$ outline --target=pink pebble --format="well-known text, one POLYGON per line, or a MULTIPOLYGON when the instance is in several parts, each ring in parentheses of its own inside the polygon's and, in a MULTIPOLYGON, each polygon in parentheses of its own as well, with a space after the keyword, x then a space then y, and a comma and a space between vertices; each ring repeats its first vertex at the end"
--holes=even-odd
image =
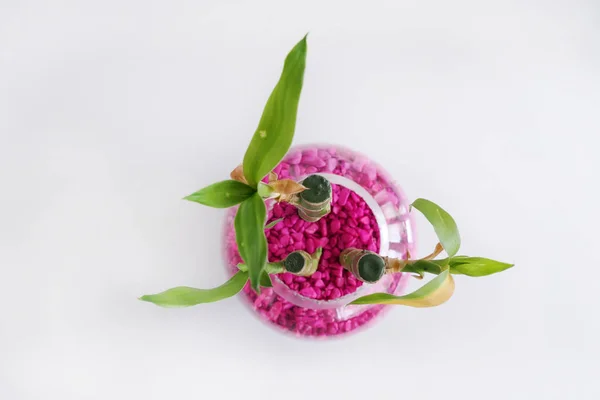
POLYGON ((326 160, 331 158, 331 155, 327 150, 323 149, 324 150, 318 150, 317 152, 317 156, 321 159, 322 159, 326 160))
POLYGON ((294 276, 293 274, 287 272, 280 275, 279 275, 282 281, 286 283, 288 285, 292 284, 294 276))
POLYGON ((300 231, 304 225, 304 221, 300 219, 298 219, 294 225, 293 227, 296 231, 300 231))
POLYGON ((335 236, 329 239, 329 247, 334 248, 335 248, 338 242, 338 236, 335 236))
POLYGON ((330 227, 331 233, 334 234, 338 232, 340 230, 341 224, 339 220, 336 219, 331 222, 330 227))
POLYGON ((291 237, 296 241, 302 241, 304 238, 302 234, 297 232, 295 232, 291 234, 291 237))
POLYGON ((296 152, 287 156, 286 159, 287 163, 294 165, 299 164, 301 161, 302 157, 302 153, 299 151, 297 152, 296 152))
POLYGON ((319 228, 318 224, 314 223, 310 223, 305 229, 304 231, 305 233, 314 234, 318 229, 319 228))
POLYGON ((362 186, 368 189, 369 189, 373 186, 374 182, 371 180, 365 175, 360 175, 362 176, 358 179, 358 183, 362 186))
POLYGON ((325 219, 323 218, 319 221, 319 225, 320 233, 323 237, 327 237, 328 236, 327 223, 325 219))
POLYGON ((352 236, 357 236, 358 234, 358 233, 357 229, 352 227, 348 225, 347 225, 342 228, 343 232, 347 233, 352 236))
POLYGON ((314 148, 307 148, 309 149, 305 149, 302 151, 302 155, 305 157, 317 157, 318 153, 318 149, 314 148))
MULTIPOLYGON (((279 242, 281 246, 285 247, 289 244, 290 238, 288 235, 284 235, 279 238, 279 242)), ((273 246, 272 244, 271 246, 273 246)))
POLYGON ((314 272, 311 276, 312 281, 313 280, 317 280, 321 279, 322 273, 319 271, 314 272))
POLYGON ((301 295, 307 297, 311 298, 315 298, 316 297, 316 293, 314 289, 311 287, 307 287, 309 288, 302 289, 300 292, 301 295))
POLYGON ((376 168, 375 166, 371 164, 366 164, 368 165, 365 165, 362 171, 368 178, 369 180, 374 181, 376 180, 377 174, 376 168))
POLYGON ((343 188, 340 192, 338 196, 337 205, 338 203, 341 207, 342 206, 346 205, 350 192, 347 188, 343 188))
POLYGON ((329 158, 331 159, 327 160, 326 169, 327 172, 333 172, 337 166, 338 162, 335 158, 329 158))
POLYGON ((297 242, 293 245, 295 250, 304 250, 306 247, 305 243, 303 242, 297 242))
POLYGON ((337 323, 329 323, 327 327, 327 332, 329 335, 333 335, 337 333, 338 329, 338 327, 337 323))
POLYGON ((309 253, 312 254, 315 250, 315 246, 314 239, 310 238, 308 240, 307 238, 305 250, 309 253))
POLYGON ((330 298, 333 299, 335 299, 341 297, 342 293, 341 292, 338 288, 334 288, 331 292, 330 298))
POLYGON ((343 243, 349 243, 353 238, 353 236, 348 233, 344 233, 341 238, 343 243))
POLYGON ((302 163, 307 165, 312 166, 319 168, 321 168, 325 166, 326 165, 326 161, 316 157, 303 157, 302 159, 302 163))
POLYGON ((371 235, 369 232, 362 230, 359 231, 359 236, 362 243, 364 244, 368 244, 372 236, 371 235))
POLYGON ((366 157, 359 156, 353 161, 352 166, 352 168, 357 171, 360 172, 362 171, 365 166, 368 162, 368 159, 364 158, 366 157))
POLYGON ((269 311, 268 316, 271 319, 277 319, 282 310, 283 305, 282 302, 277 302, 275 303, 274 303, 269 311))
POLYGON ((297 210, 296 208, 292 206, 293 207, 286 207, 285 212, 284 210, 284 215, 287 216, 291 216, 296 215, 297 217, 297 210))

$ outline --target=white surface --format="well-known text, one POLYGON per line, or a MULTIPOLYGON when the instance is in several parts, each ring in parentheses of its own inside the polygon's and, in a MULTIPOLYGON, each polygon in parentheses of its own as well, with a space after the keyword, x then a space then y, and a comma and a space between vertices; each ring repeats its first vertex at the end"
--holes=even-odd
MULTIPOLYGON (((0 13, 0 399, 177 399, 181 398, 344 399, 489 399, 598 399, 599 320, 597 243, 600 110, 600 4, 596 1, 247 1, 170 1, 32 2, 3 0, 0 13), (482 279, 457 278, 457 295, 443 307, 425 310, 396 308, 370 330, 341 340, 318 342, 294 340, 260 324, 237 299, 183 310, 162 309, 136 300, 137 296, 182 284, 209 287, 224 280, 216 229, 224 213, 180 200, 186 194, 225 177, 241 158, 288 49, 310 30, 308 63, 295 143, 343 142, 377 159, 397 178, 411 198, 422 196, 439 202, 456 217, 464 237, 464 253, 517 262, 515 270, 482 279)), ((420 219, 421 255, 434 244, 434 235, 420 219)))

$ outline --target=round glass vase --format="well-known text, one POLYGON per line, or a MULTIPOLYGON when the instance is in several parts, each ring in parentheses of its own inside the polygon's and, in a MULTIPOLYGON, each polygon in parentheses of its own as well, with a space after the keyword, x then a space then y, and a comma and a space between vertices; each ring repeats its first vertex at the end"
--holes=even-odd
MULTIPOLYGON (((351 233, 358 230, 356 221, 344 220, 341 228, 339 221, 333 230, 326 220, 315 224, 310 232, 319 236, 333 258, 347 246, 354 247, 359 243, 383 256, 406 259, 408 254, 415 254, 414 222, 409 212, 409 203, 403 192, 381 167, 360 153, 335 145, 306 145, 292 148, 281 163, 273 170, 281 180, 287 178, 300 181, 312 174, 322 175, 330 181, 335 190, 332 199, 332 212, 350 219, 351 207, 345 203, 348 197, 337 193, 350 192, 354 200, 362 205, 372 222, 370 242, 353 238, 351 233), (335 235, 348 231, 348 241, 336 240, 335 235)), ((409 277, 406 273, 386 274, 378 282, 371 284, 359 282, 355 283, 353 278, 346 279, 353 286, 346 286, 338 265, 328 264, 322 259, 323 265, 319 265, 319 279, 294 277, 292 282, 290 274, 271 275, 272 288, 261 288, 260 294, 256 294, 247 284, 240 295, 260 319, 281 330, 301 337, 326 337, 346 334, 368 325, 389 306, 381 305, 356 305, 348 304, 358 298, 372 293, 383 292, 397 295, 403 293, 409 277)), ((242 262, 236 244, 233 223, 237 207, 228 211, 225 221, 224 238, 224 255, 229 275, 237 272, 237 264, 242 262)), ((273 235, 278 234, 302 225, 288 205, 279 227, 275 225, 273 235), (285 221, 289 216, 294 221, 285 221)), ((269 261, 280 261, 271 258, 277 254, 281 260, 293 249, 292 245, 282 249, 276 237, 267 232, 270 255, 269 261)), ((267 200, 268 221, 276 220, 281 212, 272 200, 267 200)), ((302 249, 309 250, 302 242, 302 249)), ((315 247, 311 244, 305 243, 309 247, 315 247)), ((303 240, 301 236, 296 243, 303 240)))

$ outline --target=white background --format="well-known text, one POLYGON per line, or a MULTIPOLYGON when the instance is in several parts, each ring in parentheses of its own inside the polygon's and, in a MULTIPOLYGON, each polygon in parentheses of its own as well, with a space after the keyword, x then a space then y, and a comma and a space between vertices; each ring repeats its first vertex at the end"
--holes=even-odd
MULTIPOLYGON (((247 1, 111 1, 83 2, 2 0, 0 14, 0 399, 340 399, 533 399, 600 399, 597 371, 600 354, 598 234, 600 101, 600 4, 596 1, 247 1), (411 199, 424 196, 441 204, 457 218, 463 237, 463 253, 516 262, 516 268, 502 274, 481 279, 458 278, 456 294, 449 303, 434 309, 395 308, 369 330, 342 339, 316 342, 287 337, 260 323, 237 299, 176 311, 137 301, 137 296, 179 285, 211 287, 224 281, 218 231, 224 212, 181 201, 181 197, 224 177, 242 158, 266 100, 279 75, 285 54, 309 30, 309 55, 295 143, 329 142, 346 144, 374 158, 396 177, 411 199)), ((433 231, 419 218, 420 255, 435 244, 433 231)))

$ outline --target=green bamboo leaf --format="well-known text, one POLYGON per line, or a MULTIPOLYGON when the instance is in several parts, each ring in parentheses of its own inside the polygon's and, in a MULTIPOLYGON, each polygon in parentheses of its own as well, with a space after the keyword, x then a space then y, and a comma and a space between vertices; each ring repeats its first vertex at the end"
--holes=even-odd
POLYGON ((414 307, 433 307, 444 303, 452 296, 455 286, 454 280, 447 269, 429 282, 417 290, 409 294, 402 296, 396 296, 385 293, 377 293, 360 297, 349 304, 396 304, 414 307))
POLYGON ((436 204, 428 200, 420 198, 414 201, 411 206, 420 211, 432 225, 437 235, 440 242, 449 256, 454 256, 459 250, 461 241, 458 229, 455 221, 448 213, 436 204))
POLYGON ((273 221, 265 226, 265 229, 269 229, 273 227, 279 223, 279 222, 283 221, 283 218, 280 218, 273 221))
POLYGON ((271 171, 281 160, 289 149, 294 135, 298 105, 302 87, 306 60, 307 46, 305 36, 290 52, 286 57, 282 73, 279 81, 270 95, 257 128, 244 157, 243 164, 244 174, 250 186, 256 187, 259 181, 271 171))
POLYGON ((273 286, 269 274, 265 271, 263 271, 261 275, 260 282, 260 286, 263 287, 269 288, 273 286))
MULTIPOLYGON (((271 263, 267 262, 264 268, 264 272, 268 274, 278 274, 286 271, 283 265, 283 262, 277 262, 271 263)), ((237 265, 237 268, 241 271, 248 271, 248 268, 246 264, 241 263, 237 265)))
POLYGON ((461 274, 473 277, 487 276, 496 273, 501 272, 514 266, 514 264, 505 263, 486 258, 478 257, 457 256, 450 259, 450 272, 454 274, 461 274))
POLYGON ((425 273, 438 274, 444 270, 441 268, 443 267, 432 261, 426 260, 418 260, 404 267, 401 272, 416 273, 423 277, 425 273))
POLYGON ((264 231, 264 226, 266 218, 266 210, 264 200, 256 193, 241 204, 236 214, 234 223, 238 248, 239 253, 247 266, 250 280, 255 291, 259 291, 261 273, 267 261, 267 243, 264 231))
POLYGON ((233 180, 226 180, 208 186, 184 198, 184 199, 212 207, 219 208, 225 208, 233 206, 242 202, 254 194, 256 190, 249 186, 241 182, 233 180))
POLYGON ((143 295, 139 300, 150 302, 162 307, 186 307, 204 303, 214 302, 231 297, 238 293, 244 286, 248 279, 248 272, 239 271, 234 276, 221 286, 211 289, 200 289, 188 287, 176 287, 154 295, 143 295))

